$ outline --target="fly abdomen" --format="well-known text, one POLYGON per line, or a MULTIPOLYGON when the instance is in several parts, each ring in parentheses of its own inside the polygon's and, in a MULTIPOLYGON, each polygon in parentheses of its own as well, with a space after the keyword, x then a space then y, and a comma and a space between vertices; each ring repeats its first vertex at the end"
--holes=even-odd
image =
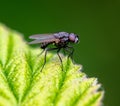
POLYGON ((41 43, 41 48, 44 49, 50 44, 46 42, 43 43, 41 43))

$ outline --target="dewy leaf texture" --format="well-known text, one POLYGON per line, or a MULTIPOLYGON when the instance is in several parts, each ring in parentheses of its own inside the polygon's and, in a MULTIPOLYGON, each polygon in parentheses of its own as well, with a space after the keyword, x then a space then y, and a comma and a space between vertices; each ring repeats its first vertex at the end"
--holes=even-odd
POLYGON ((29 46, 23 39, 22 34, 8 28, 2 24, 0 24, 0 106, 101 106, 104 92, 103 90, 99 90, 102 86, 97 82, 97 78, 87 78, 85 73, 81 72, 82 66, 73 64, 71 60, 66 57, 62 56, 64 66, 64 71, 62 71, 61 66, 61 64, 56 54, 52 53, 48 53, 47 58, 47 62, 45 66, 42 71, 42 73, 40 70, 43 64, 44 60, 44 53, 38 57, 39 53, 40 55, 41 49, 37 48, 36 49, 29 46))

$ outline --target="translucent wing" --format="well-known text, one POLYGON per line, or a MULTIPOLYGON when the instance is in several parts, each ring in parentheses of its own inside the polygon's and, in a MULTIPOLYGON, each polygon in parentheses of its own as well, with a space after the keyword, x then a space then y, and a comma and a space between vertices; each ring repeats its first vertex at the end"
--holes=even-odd
POLYGON ((52 34, 36 34, 29 37, 31 39, 46 39, 53 38, 55 36, 52 34))
POLYGON ((46 40, 38 39, 30 42, 28 43, 30 44, 35 44, 47 42, 49 43, 52 42, 50 43, 55 42, 59 42, 59 39, 51 39, 47 40, 46 38, 46 40))
POLYGON ((53 34, 36 34, 38 35, 33 35, 28 38, 32 39, 36 39, 35 40, 30 42, 29 44, 34 44, 48 42, 48 43, 53 42, 59 42, 59 39, 56 39, 53 34))

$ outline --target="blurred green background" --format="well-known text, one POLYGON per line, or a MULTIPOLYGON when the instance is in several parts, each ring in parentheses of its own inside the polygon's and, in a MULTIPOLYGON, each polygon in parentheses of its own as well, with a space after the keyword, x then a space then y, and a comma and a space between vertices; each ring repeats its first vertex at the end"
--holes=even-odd
POLYGON ((102 83, 103 87, 106 91, 104 101, 105 106, 119 106, 120 96, 120 91, 119 93, 120 87, 120 0, 86 0, 82 1, 78 0, 43 0, 45 1, 39 0, 40 1, 35 0, 31 0, 22 2, 22 1, 12 0, 14 1, 1 1, 0 4, 0 22, 4 23, 5 24, 9 27, 18 31, 24 34, 25 38, 28 42, 28 36, 32 34, 41 33, 52 33, 61 31, 72 32, 76 33, 76 34, 80 35, 80 43, 75 45, 75 49, 74 59, 78 64, 82 64, 83 66, 83 71, 90 77, 98 77, 99 82, 102 83))

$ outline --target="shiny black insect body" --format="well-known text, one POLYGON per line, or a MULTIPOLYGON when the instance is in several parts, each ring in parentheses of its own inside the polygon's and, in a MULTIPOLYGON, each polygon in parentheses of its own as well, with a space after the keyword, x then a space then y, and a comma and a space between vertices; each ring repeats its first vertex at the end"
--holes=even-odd
POLYGON ((62 32, 51 34, 41 34, 33 35, 28 38, 33 39, 35 40, 33 41, 32 41, 28 44, 41 44, 41 48, 43 49, 42 54, 45 50, 45 57, 43 67, 42 66, 41 72, 42 70, 43 69, 46 62, 46 59, 47 51, 50 51, 57 50, 57 54, 59 58, 62 65, 62 69, 63 71, 63 67, 62 60, 59 54, 60 50, 63 49, 63 50, 68 52, 68 54, 69 52, 68 57, 71 57, 72 58, 74 50, 75 49, 71 46, 69 46, 69 43, 77 43, 79 39, 77 35, 73 33, 62 32), (52 48, 48 48, 48 47, 50 44, 54 44, 54 47, 52 48))

